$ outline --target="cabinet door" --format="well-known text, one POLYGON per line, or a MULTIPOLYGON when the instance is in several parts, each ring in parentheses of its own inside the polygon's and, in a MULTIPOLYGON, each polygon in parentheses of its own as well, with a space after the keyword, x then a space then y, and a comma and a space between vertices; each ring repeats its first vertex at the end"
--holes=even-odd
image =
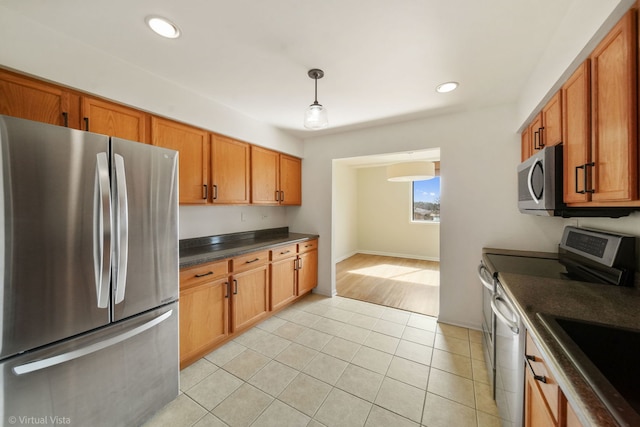
POLYGON ((556 145, 562 143, 562 98, 560 90, 553 97, 542 110, 542 122, 544 128, 542 134, 542 142, 544 147, 556 145))
POLYGON ((296 265, 297 261, 295 256, 272 262, 270 268, 270 309, 275 310, 285 305, 296 298, 296 265))
POLYGON ((180 204, 206 204, 209 192, 208 179, 209 145, 209 135, 206 131, 168 120, 152 117, 152 141, 155 145, 179 151, 179 190, 180 204))
POLYGON ((530 129, 528 125, 522 132, 521 137, 521 161, 523 162, 531 156, 533 151, 532 148, 530 129))
POLYGON ((594 191, 592 201, 624 201, 638 199, 638 148, 637 133, 636 52, 636 33, 635 10, 630 10, 595 49, 591 57, 593 109, 593 148, 592 157, 595 164, 593 172, 594 191))
POLYGON ((78 118, 79 112, 78 97, 72 98, 68 92, 59 87, 16 75, 5 71, 0 71, 0 114, 62 126, 67 126, 77 128, 79 124, 78 118), (70 99, 76 99, 75 106, 70 105, 70 99))
POLYGON ((190 357, 195 357, 226 338, 229 333, 229 294, 229 280, 225 278, 214 281, 207 282, 180 292, 179 310, 180 318, 180 363, 187 362, 190 357))
POLYGON ((318 257, 317 250, 312 250, 307 252, 303 253, 298 256, 298 284, 297 295, 300 296, 312 290, 317 285, 318 265, 318 257))
POLYGON ((251 198, 253 204, 278 204, 279 192, 278 186, 279 182, 279 153, 274 151, 255 146, 251 146, 251 198))
POLYGON ((590 64, 588 60, 583 63, 562 87, 563 107, 563 159, 564 169, 563 174, 564 202, 568 204, 573 203, 586 202, 590 200, 590 193, 586 191, 591 187, 589 176, 591 169, 588 165, 591 155, 591 114, 590 91, 590 64))
POLYGON ((246 204, 250 203, 250 145, 246 143, 229 138, 213 134, 212 138, 211 161, 212 169, 211 173, 212 179, 212 202, 223 204, 246 204))
POLYGON ((537 382, 528 370, 525 375, 525 406, 524 411, 525 427, 551 427, 557 425, 543 396, 541 391, 538 389, 537 382))
POLYGON ((301 159, 281 154, 280 157, 280 204, 285 205, 301 205, 301 159))
POLYGON ((251 326, 257 321, 266 316, 268 312, 268 264, 242 273, 232 275, 232 331, 237 332, 251 326))
POLYGON ((89 131, 134 141, 146 143, 147 114, 141 111, 106 101, 84 96, 82 102, 83 129, 89 131))

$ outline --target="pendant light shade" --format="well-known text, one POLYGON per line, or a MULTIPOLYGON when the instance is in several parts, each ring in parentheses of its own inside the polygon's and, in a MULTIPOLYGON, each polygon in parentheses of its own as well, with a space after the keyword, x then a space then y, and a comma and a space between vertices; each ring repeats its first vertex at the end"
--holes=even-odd
POLYGON ((315 80, 315 95, 314 102, 306 109, 304 119, 304 128, 315 130, 324 128, 328 126, 328 120, 327 109, 317 101, 317 80, 324 76, 324 72, 319 69, 312 69, 308 71, 308 76, 315 80))
POLYGON ((421 161, 416 162, 410 162, 394 164, 387 166, 387 180, 394 182, 420 181, 434 178, 436 176, 435 169, 435 165, 433 162, 421 161))

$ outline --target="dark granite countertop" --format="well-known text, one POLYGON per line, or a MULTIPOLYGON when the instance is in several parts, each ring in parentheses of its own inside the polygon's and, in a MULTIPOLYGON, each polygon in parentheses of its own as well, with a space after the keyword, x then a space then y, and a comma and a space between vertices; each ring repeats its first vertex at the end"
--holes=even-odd
MULTIPOLYGON (((548 362, 551 371, 569 401, 585 426, 615 426, 619 425, 592 388, 580 373, 569 356, 535 314, 543 313, 629 328, 640 329, 640 289, 636 287, 621 287, 568 280, 545 278, 517 274, 499 273, 498 277, 508 295, 515 303, 516 308, 528 331, 548 362)), ((502 255, 517 254, 536 257, 553 257, 553 254, 501 250, 502 255)), ((484 252, 497 253, 486 248, 484 252)))
POLYGON ((185 268, 223 259, 230 258, 252 252, 269 249, 282 245, 301 242, 318 238, 318 235, 289 232, 288 227, 235 233, 180 240, 179 253, 180 268, 185 268))

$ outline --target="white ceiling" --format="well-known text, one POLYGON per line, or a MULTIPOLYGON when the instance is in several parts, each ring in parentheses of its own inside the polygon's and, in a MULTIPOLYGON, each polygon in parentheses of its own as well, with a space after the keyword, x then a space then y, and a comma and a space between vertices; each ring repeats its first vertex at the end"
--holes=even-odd
POLYGON ((312 136, 302 126, 303 111, 313 100, 313 80, 306 75, 309 68, 322 68, 326 76, 318 82, 318 101, 328 108, 330 128, 319 132, 332 132, 515 101, 573 0, 226 0, 107 0, 0 0, 1 4, 58 31, 242 113, 303 137, 312 136), (173 20, 182 30, 182 38, 171 40, 160 38, 145 26, 145 15, 161 15, 173 20), (458 91, 439 95, 434 89, 438 84, 450 80, 461 82, 458 91))

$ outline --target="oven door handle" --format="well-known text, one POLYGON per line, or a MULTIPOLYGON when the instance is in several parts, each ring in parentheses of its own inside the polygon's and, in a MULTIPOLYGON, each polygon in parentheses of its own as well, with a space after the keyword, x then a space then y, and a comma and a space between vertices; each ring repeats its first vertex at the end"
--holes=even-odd
POLYGON ((491 301, 491 308, 494 313, 502 322, 508 326, 512 333, 516 335, 520 333, 518 323, 510 319, 503 313, 499 310, 498 306, 498 302, 502 303, 514 314, 512 309, 508 301, 504 299, 496 293, 491 301))
POLYGON ((493 295, 494 291, 494 288, 493 279, 490 272, 488 270, 481 262, 478 267, 478 275, 479 279, 484 287, 486 287, 493 295), (492 278, 491 282, 487 280, 487 276, 492 278))

